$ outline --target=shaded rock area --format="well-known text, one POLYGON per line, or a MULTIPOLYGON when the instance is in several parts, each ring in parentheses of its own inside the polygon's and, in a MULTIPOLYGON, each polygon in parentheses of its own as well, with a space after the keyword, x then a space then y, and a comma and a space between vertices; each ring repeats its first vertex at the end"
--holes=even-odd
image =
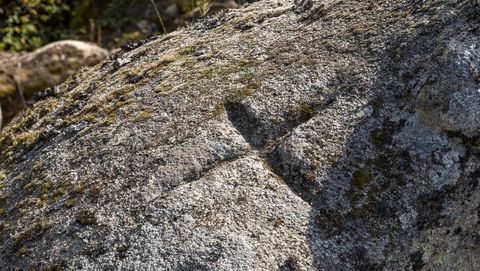
POLYGON ((302 1, 264 0, 237 10, 229 10, 184 29, 123 48, 104 63, 85 70, 58 87, 58 95, 44 99, 18 116, 2 131, 0 141, 0 265, 6 270, 417 270, 480 270, 480 237, 480 178, 479 87, 480 2, 476 1, 368 1, 348 0, 302 1))
MULTIPOLYGON (((43 91, 47 88, 55 85, 61 83, 70 76, 76 73, 80 68, 97 64, 108 56, 108 52, 94 44, 80 41, 67 40, 52 43, 29 53, 10 53, 4 52, 0 54, 0 103, 3 113, 3 122, 7 123, 21 110, 25 108, 28 101, 36 100, 35 94, 43 91)), ((0 117, 0 129, 2 123, 0 117)))

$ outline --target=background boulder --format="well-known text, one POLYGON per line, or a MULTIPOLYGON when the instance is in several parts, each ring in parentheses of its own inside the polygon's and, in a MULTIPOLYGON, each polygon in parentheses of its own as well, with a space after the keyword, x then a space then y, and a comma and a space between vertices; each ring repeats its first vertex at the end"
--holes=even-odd
POLYGON ((7 122, 13 118, 20 110, 25 108, 26 101, 33 100, 35 93, 42 92, 46 89, 62 82, 70 76, 74 74, 82 67, 94 65, 105 59, 108 55, 108 51, 94 44, 80 41, 67 40, 52 43, 29 53, 2 53, 0 61, 0 104, 2 105, 4 116, 4 121, 7 122))

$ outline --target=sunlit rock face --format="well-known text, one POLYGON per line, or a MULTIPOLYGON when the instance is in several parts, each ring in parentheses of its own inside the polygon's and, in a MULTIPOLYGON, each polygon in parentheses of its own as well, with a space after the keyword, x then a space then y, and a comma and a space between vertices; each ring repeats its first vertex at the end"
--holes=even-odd
POLYGON ((78 73, 9 124, 0 135, 0 266, 8 269, 67 270, 479 270, 480 143, 478 136, 478 38, 480 34, 480 5, 475 1, 287 1, 265 0, 211 17, 179 31, 130 45, 100 65, 78 73))

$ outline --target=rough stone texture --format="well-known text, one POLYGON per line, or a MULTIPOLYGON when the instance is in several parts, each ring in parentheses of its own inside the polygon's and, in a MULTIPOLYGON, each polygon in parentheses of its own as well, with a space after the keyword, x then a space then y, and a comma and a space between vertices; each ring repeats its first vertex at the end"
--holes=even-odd
POLYGON ((56 270, 309 270, 479 270, 480 153, 479 122, 479 67, 480 3, 476 1, 353 1, 290 1, 266 0, 204 20, 188 28, 138 44, 132 44, 102 64, 79 73, 58 88, 57 97, 48 97, 20 116, 4 129, 0 142, 0 265, 7 270, 56 270))
MULTIPOLYGON (((35 93, 44 91, 46 88, 51 87, 62 82, 70 76, 76 73, 80 68, 97 64, 108 56, 108 52, 94 44, 80 41, 68 40, 63 41, 54 42, 29 53, 0 53, 0 104, 3 108, 4 117, 4 121, 7 122, 16 114, 25 107, 25 99, 28 100, 32 99, 35 93)), ((0 129, 2 123, 0 118, 0 129)))

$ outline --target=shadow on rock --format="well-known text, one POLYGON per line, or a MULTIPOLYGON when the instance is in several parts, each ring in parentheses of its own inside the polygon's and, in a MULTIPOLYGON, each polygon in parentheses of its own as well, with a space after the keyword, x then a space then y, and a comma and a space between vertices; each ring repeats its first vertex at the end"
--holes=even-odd
POLYGON ((369 103, 373 110, 372 114, 363 118, 348 138, 342 154, 325 177, 316 180, 318 191, 308 199, 313 207, 310 219, 310 245, 314 254, 315 266, 321 270, 419 270, 425 267, 430 270, 476 270, 480 268, 478 257, 480 243, 478 209, 480 203, 478 183, 478 173, 480 168, 478 139, 470 128, 475 127, 479 103, 471 104, 479 99, 478 70, 480 66, 478 28, 472 30, 465 21, 470 22, 472 14, 480 12, 480 6, 465 5, 459 16, 430 27, 424 33, 412 38, 406 37, 393 41, 375 82, 368 91, 376 93, 369 103))

